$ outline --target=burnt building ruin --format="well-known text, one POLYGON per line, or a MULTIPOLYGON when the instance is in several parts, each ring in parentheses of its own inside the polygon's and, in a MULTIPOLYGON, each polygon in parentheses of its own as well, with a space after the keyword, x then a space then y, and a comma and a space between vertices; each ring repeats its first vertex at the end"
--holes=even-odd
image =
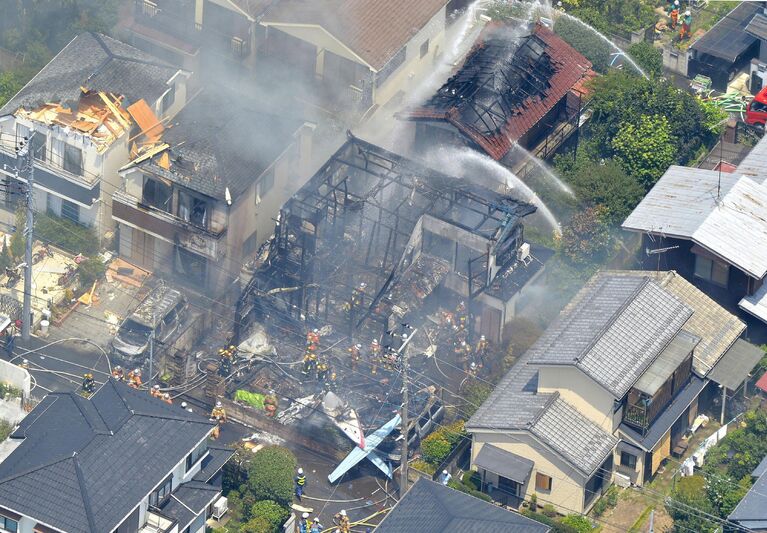
POLYGON ((526 36, 515 35, 516 29, 500 25, 492 25, 486 29, 457 72, 422 106, 399 114, 398 118, 415 122, 416 150, 423 150, 439 144, 469 146, 484 152, 495 160, 504 160, 515 143, 546 158, 570 135, 578 129, 586 81, 595 75, 588 60, 545 26, 538 25, 526 36))
POLYGON ((513 317, 514 296, 543 266, 524 241, 522 220, 537 209, 533 206, 463 179, 450 177, 352 136, 328 161, 281 209, 274 236, 261 253, 261 262, 237 305, 238 337, 243 338, 252 322, 269 322, 268 318, 278 315, 300 334, 307 328, 332 326, 334 331, 352 339, 377 337, 404 322, 417 325, 425 316, 464 300, 470 312, 469 331, 499 342, 504 324, 513 317))

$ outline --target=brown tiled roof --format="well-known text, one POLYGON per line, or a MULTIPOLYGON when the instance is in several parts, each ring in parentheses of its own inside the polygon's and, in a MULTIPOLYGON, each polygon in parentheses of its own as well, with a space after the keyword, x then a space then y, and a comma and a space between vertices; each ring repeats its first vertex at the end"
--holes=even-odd
MULTIPOLYGON (((538 25, 534 32, 546 45, 546 52, 557 69, 548 81, 550 86, 543 96, 536 96, 527 99, 517 112, 510 116, 501 130, 492 135, 484 134, 471 125, 461 120, 458 106, 448 109, 421 108, 398 114, 398 117, 408 120, 442 120, 448 122, 479 146, 489 155, 498 161, 508 153, 514 143, 539 121, 571 90, 582 95, 588 91, 583 83, 596 75, 591 68, 591 63, 582 55, 548 28, 538 25)), ((485 42, 480 40, 470 54, 481 53, 485 42)), ((496 29, 495 25, 485 30, 490 32, 496 29)))
POLYGON ((447 4, 447 0, 281 0, 264 16, 263 24, 311 24, 321 26, 378 72, 391 58, 447 4))

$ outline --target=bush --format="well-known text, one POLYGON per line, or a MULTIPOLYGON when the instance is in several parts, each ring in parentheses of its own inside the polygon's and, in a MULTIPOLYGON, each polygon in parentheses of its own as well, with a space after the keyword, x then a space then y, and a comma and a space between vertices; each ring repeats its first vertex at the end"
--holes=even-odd
POLYGON ((87 290, 90 290, 91 285, 97 280, 101 279, 105 274, 106 268, 103 262, 97 257, 93 257, 85 260, 78 265, 77 272, 81 287, 87 290))
POLYGON ((460 491, 473 496, 484 501, 492 502, 492 499, 489 495, 479 491, 474 488, 474 485, 467 485, 463 483, 459 482, 452 478, 448 483, 449 487, 460 491))
POLYGON ((525 509, 521 510, 522 515, 551 527, 551 533, 580 533, 575 528, 567 524, 561 522, 552 517, 525 509))
POLYGON ((663 59, 661 51, 653 46, 652 44, 645 41, 641 41, 633 44, 626 50, 628 54, 645 72, 649 76, 653 77, 662 75, 663 59))
POLYGON ((438 466, 421 459, 417 459, 410 463, 410 467, 430 475, 434 475, 438 466))
POLYGON ((603 218, 607 212, 603 206, 589 207, 581 212, 574 215, 569 224, 564 227, 559 242, 559 250, 571 264, 583 266, 600 263, 606 258, 610 242, 610 234, 608 225, 603 218))
POLYGON ((274 533, 277 531, 273 527, 269 522, 269 521, 262 517, 257 517, 250 520, 246 523, 241 525, 237 531, 240 533, 274 533))
POLYGON ((578 22, 564 17, 559 17, 554 26, 554 31, 565 41, 584 56, 592 63, 594 70, 601 73, 605 73, 608 69, 611 60, 610 55, 613 50, 613 48, 592 31, 578 22))
POLYGON ((35 235, 41 240, 52 244, 72 254, 80 253, 86 256, 94 256, 99 250, 99 238, 91 228, 84 227, 62 218, 46 214, 37 214, 35 221, 35 235))
POLYGON ((292 503, 294 488, 293 475, 297 466, 296 458, 289 449, 278 446, 270 446, 262 449, 254 454, 248 466, 248 478, 247 487, 256 500, 270 500, 287 507, 292 503))
POLYGON ((552 504, 545 504, 541 512, 546 516, 553 518, 558 516, 558 514, 556 510, 552 504))
POLYGON ((605 513, 609 507, 607 502, 604 497, 598 500, 594 505, 592 509, 594 516, 599 517, 605 513))
POLYGON ((576 531, 579 533, 589 533, 593 529, 593 525, 589 519, 582 515, 578 514, 571 514, 561 519, 561 524, 572 527, 576 531))
POLYGON ((472 380, 465 385, 464 390, 464 403, 462 404, 461 413, 467 417, 471 417, 490 395, 493 389, 491 385, 476 380, 472 380))
POLYGON ((259 519, 263 519, 271 527, 270 532, 277 533, 282 525, 287 519, 290 513, 286 508, 271 500, 264 500, 258 502, 252 506, 251 513, 251 521, 259 519))
POLYGON ((435 432, 427 436, 421 443, 421 450, 424 460, 430 463, 437 465, 441 464, 450 453, 452 449, 451 443, 441 434, 435 431, 435 432))

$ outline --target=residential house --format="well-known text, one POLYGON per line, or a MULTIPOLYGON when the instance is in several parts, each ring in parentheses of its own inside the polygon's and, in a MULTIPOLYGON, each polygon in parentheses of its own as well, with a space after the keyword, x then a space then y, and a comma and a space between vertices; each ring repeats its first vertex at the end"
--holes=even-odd
POLYGON ((221 468, 232 454, 231 450, 210 444, 208 440, 215 426, 206 417, 191 413, 180 407, 171 405, 110 378, 89 400, 75 393, 50 393, 27 416, 8 438, 13 450, 0 464, 0 529, 21 533, 45 532, 80 533, 125 532, 202 533, 211 507, 221 496, 221 468))
POLYGON ((755 2, 743 2, 739 4, 689 47, 687 61, 687 77, 693 78, 700 73, 712 79, 712 88, 725 93, 728 84, 741 70, 750 68, 752 73, 751 90, 756 92, 755 87, 762 84, 759 77, 764 75, 758 73, 756 83, 753 77, 753 71, 759 73, 758 68, 748 66, 755 58, 764 59, 763 54, 767 54, 767 50, 761 51, 760 39, 753 34, 755 28, 752 22, 764 9, 761 1, 755 2))
POLYGON ((442 145, 470 146, 509 166, 513 165, 511 150, 515 143, 544 157, 554 153, 564 140, 579 127, 583 97, 586 93, 583 83, 595 76, 589 61, 547 27, 539 24, 527 35, 517 39, 509 39, 508 32, 519 31, 504 25, 496 24, 486 28, 458 71, 421 107, 400 113, 398 118, 415 122, 415 150, 421 152, 442 145), (550 139, 552 132, 558 133, 550 139))
POLYGON ((378 533, 409 533, 415 531, 423 533, 453 533, 501 531, 512 531, 516 533, 546 533, 550 531, 550 527, 519 514, 488 503, 475 497, 420 477, 415 483, 385 516, 374 531, 378 533))
MULTIPOLYGON (((733 527, 732 530, 762 532, 767 532, 767 458, 766 456, 754 470, 751 475, 754 481, 753 485, 743 498, 727 518, 729 522, 733 523, 738 527, 733 527)), ((729 531, 726 526, 725 531, 729 531)))
MULTIPOLYGON (((118 169, 129 160, 129 145, 143 134, 134 116, 149 108, 160 121, 174 116, 186 101, 186 73, 130 46, 100 34, 86 33, 76 37, 9 101, 0 110, 0 170, 8 184, 14 179, 19 162, 16 153, 17 145, 34 130, 32 144, 35 172, 35 205, 37 209, 81 225, 94 227, 101 235, 112 228, 111 195, 119 186, 118 169)), ((14 187, 4 187, 0 213, 4 223, 12 221, 18 198, 8 192, 14 187)))
POLYGON ((281 0, 268 10, 260 22, 266 29, 264 53, 268 60, 290 68, 293 81, 307 85, 329 107, 356 111, 361 115, 372 108, 400 103, 407 92, 415 88, 415 78, 431 71, 445 50, 445 31, 448 19, 446 7, 448 0, 394 0, 387 2, 372 0, 328 0, 321 2, 310 0, 281 0))
POLYGON ((256 52, 265 30, 256 22, 273 0, 134 0, 132 8, 123 14, 117 28, 126 42, 193 73, 189 84, 196 88, 202 82, 201 77, 213 79, 222 75, 233 76, 240 71, 252 70, 256 63, 256 52))
POLYGON ((133 160, 119 171, 124 183, 114 194, 112 215, 118 227, 120 255, 130 262, 152 270, 174 275, 183 283, 204 291, 216 291, 231 287, 238 277, 243 264, 253 257, 259 245, 271 235, 279 208, 301 185, 300 174, 308 175, 307 163, 311 158, 311 126, 285 115, 275 116, 262 105, 243 96, 222 91, 207 90, 189 103, 168 128, 158 133, 155 142, 137 151, 133 160))
POLYGON ((465 426, 472 435, 471 465, 480 473, 484 490, 503 503, 516 506, 535 495, 539 504, 551 504, 563 514, 587 512, 616 474, 639 486, 652 478, 664 460, 684 446, 682 437, 699 412, 699 399, 707 388, 714 368, 722 381, 742 383, 760 358, 759 350, 738 339, 746 326, 674 272, 615 271, 596 274, 566 307, 532 347, 517 362, 465 426))
POLYGON ((734 172, 671 166, 623 223, 623 229, 642 233, 647 266, 653 268, 673 268, 725 307, 742 310, 758 320, 749 320, 762 330, 767 318, 767 287, 763 284, 767 269, 767 186, 763 183, 767 177, 767 140, 759 142, 743 160, 734 172))

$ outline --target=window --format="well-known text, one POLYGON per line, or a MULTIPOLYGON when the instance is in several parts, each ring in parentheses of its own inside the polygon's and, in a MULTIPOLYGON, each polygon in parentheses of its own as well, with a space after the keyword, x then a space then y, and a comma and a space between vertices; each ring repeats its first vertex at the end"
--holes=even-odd
POLYGON ((543 491, 550 491, 552 487, 552 478, 549 476, 538 472, 536 475, 536 490, 543 491))
POLYGON ((274 173, 274 168, 271 169, 261 177, 258 189, 258 194, 262 200, 268 193, 274 185, 275 176, 274 173))
POLYGON ((142 197, 142 203, 152 206, 167 212, 171 212, 172 201, 172 189, 170 185, 151 177, 145 176, 142 197))
POLYGON ((64 199, 61 199, 61 217, 69 220, 77 224, 81 223, 80 222, 80 218, 79 205, 64 199))
POLYGON ((64 156, 63 167, 66 171, 78 176, 83 174, 82 161, 82 151, 78 148, 64 143, 64 156))
POLYGON ((183 220, 199 227, 207 228, 208 222, 208 202, 185 191, 180 191, 178 199, 178 209, 177 216, 183 220))
POLYGON ((46 161, 46 154, 47 136, 38 131, 37 131, 32 139, 32 146, 33 154, 34 158, 40 161, 46 161))
POLYGON ((149 505, 153 507, 159 507, 170 496, 172 489, 172 474, 153 492, 149 495, 149 505))
POLYGON ((620 461, 620 465, 627 467, 634 470, 636 469, 637 457, 634 455, 625 451, 621 451, 620 461))
POLYGON ((726 288, 728 284, 729 266, 708 258, 699 255, 695 255, 695 269, 694 273, 696 277, 700 278, 720 286, 726 288))
POLYGON ((155 17, 159 12, 157 4, 149 0, 144 0, 142 4, 142 14, 151 17, 155 17))
POLYGON ((429 50, 430 42, 428 38, 421 46, 420 49, 420 57, 421 59, 425 57, 428 54, 429 50))
POLYGON ((18 522, 15 520, 0 515, 0 530, 6 531, 12 533, 16 533, 18 530, 18 522))
POLYGON ((175 102, 175 93, 176 87, 174 83, 167 92, 163 96, 161 102, 161 114, 165 113, 175 102))
POLYGON ((750 110, 753 112, 767 112, 767 104, 762 103, 754 99, 751 103, 750 110))
POLYGON ((196 465, 199 460, 204 457, 207 452, 208 447, 207 445, 207 441, 203 441, 200 445, 191 452, 186 458, 185 468, 185 472, 189 472, 194 465, 196 465))

